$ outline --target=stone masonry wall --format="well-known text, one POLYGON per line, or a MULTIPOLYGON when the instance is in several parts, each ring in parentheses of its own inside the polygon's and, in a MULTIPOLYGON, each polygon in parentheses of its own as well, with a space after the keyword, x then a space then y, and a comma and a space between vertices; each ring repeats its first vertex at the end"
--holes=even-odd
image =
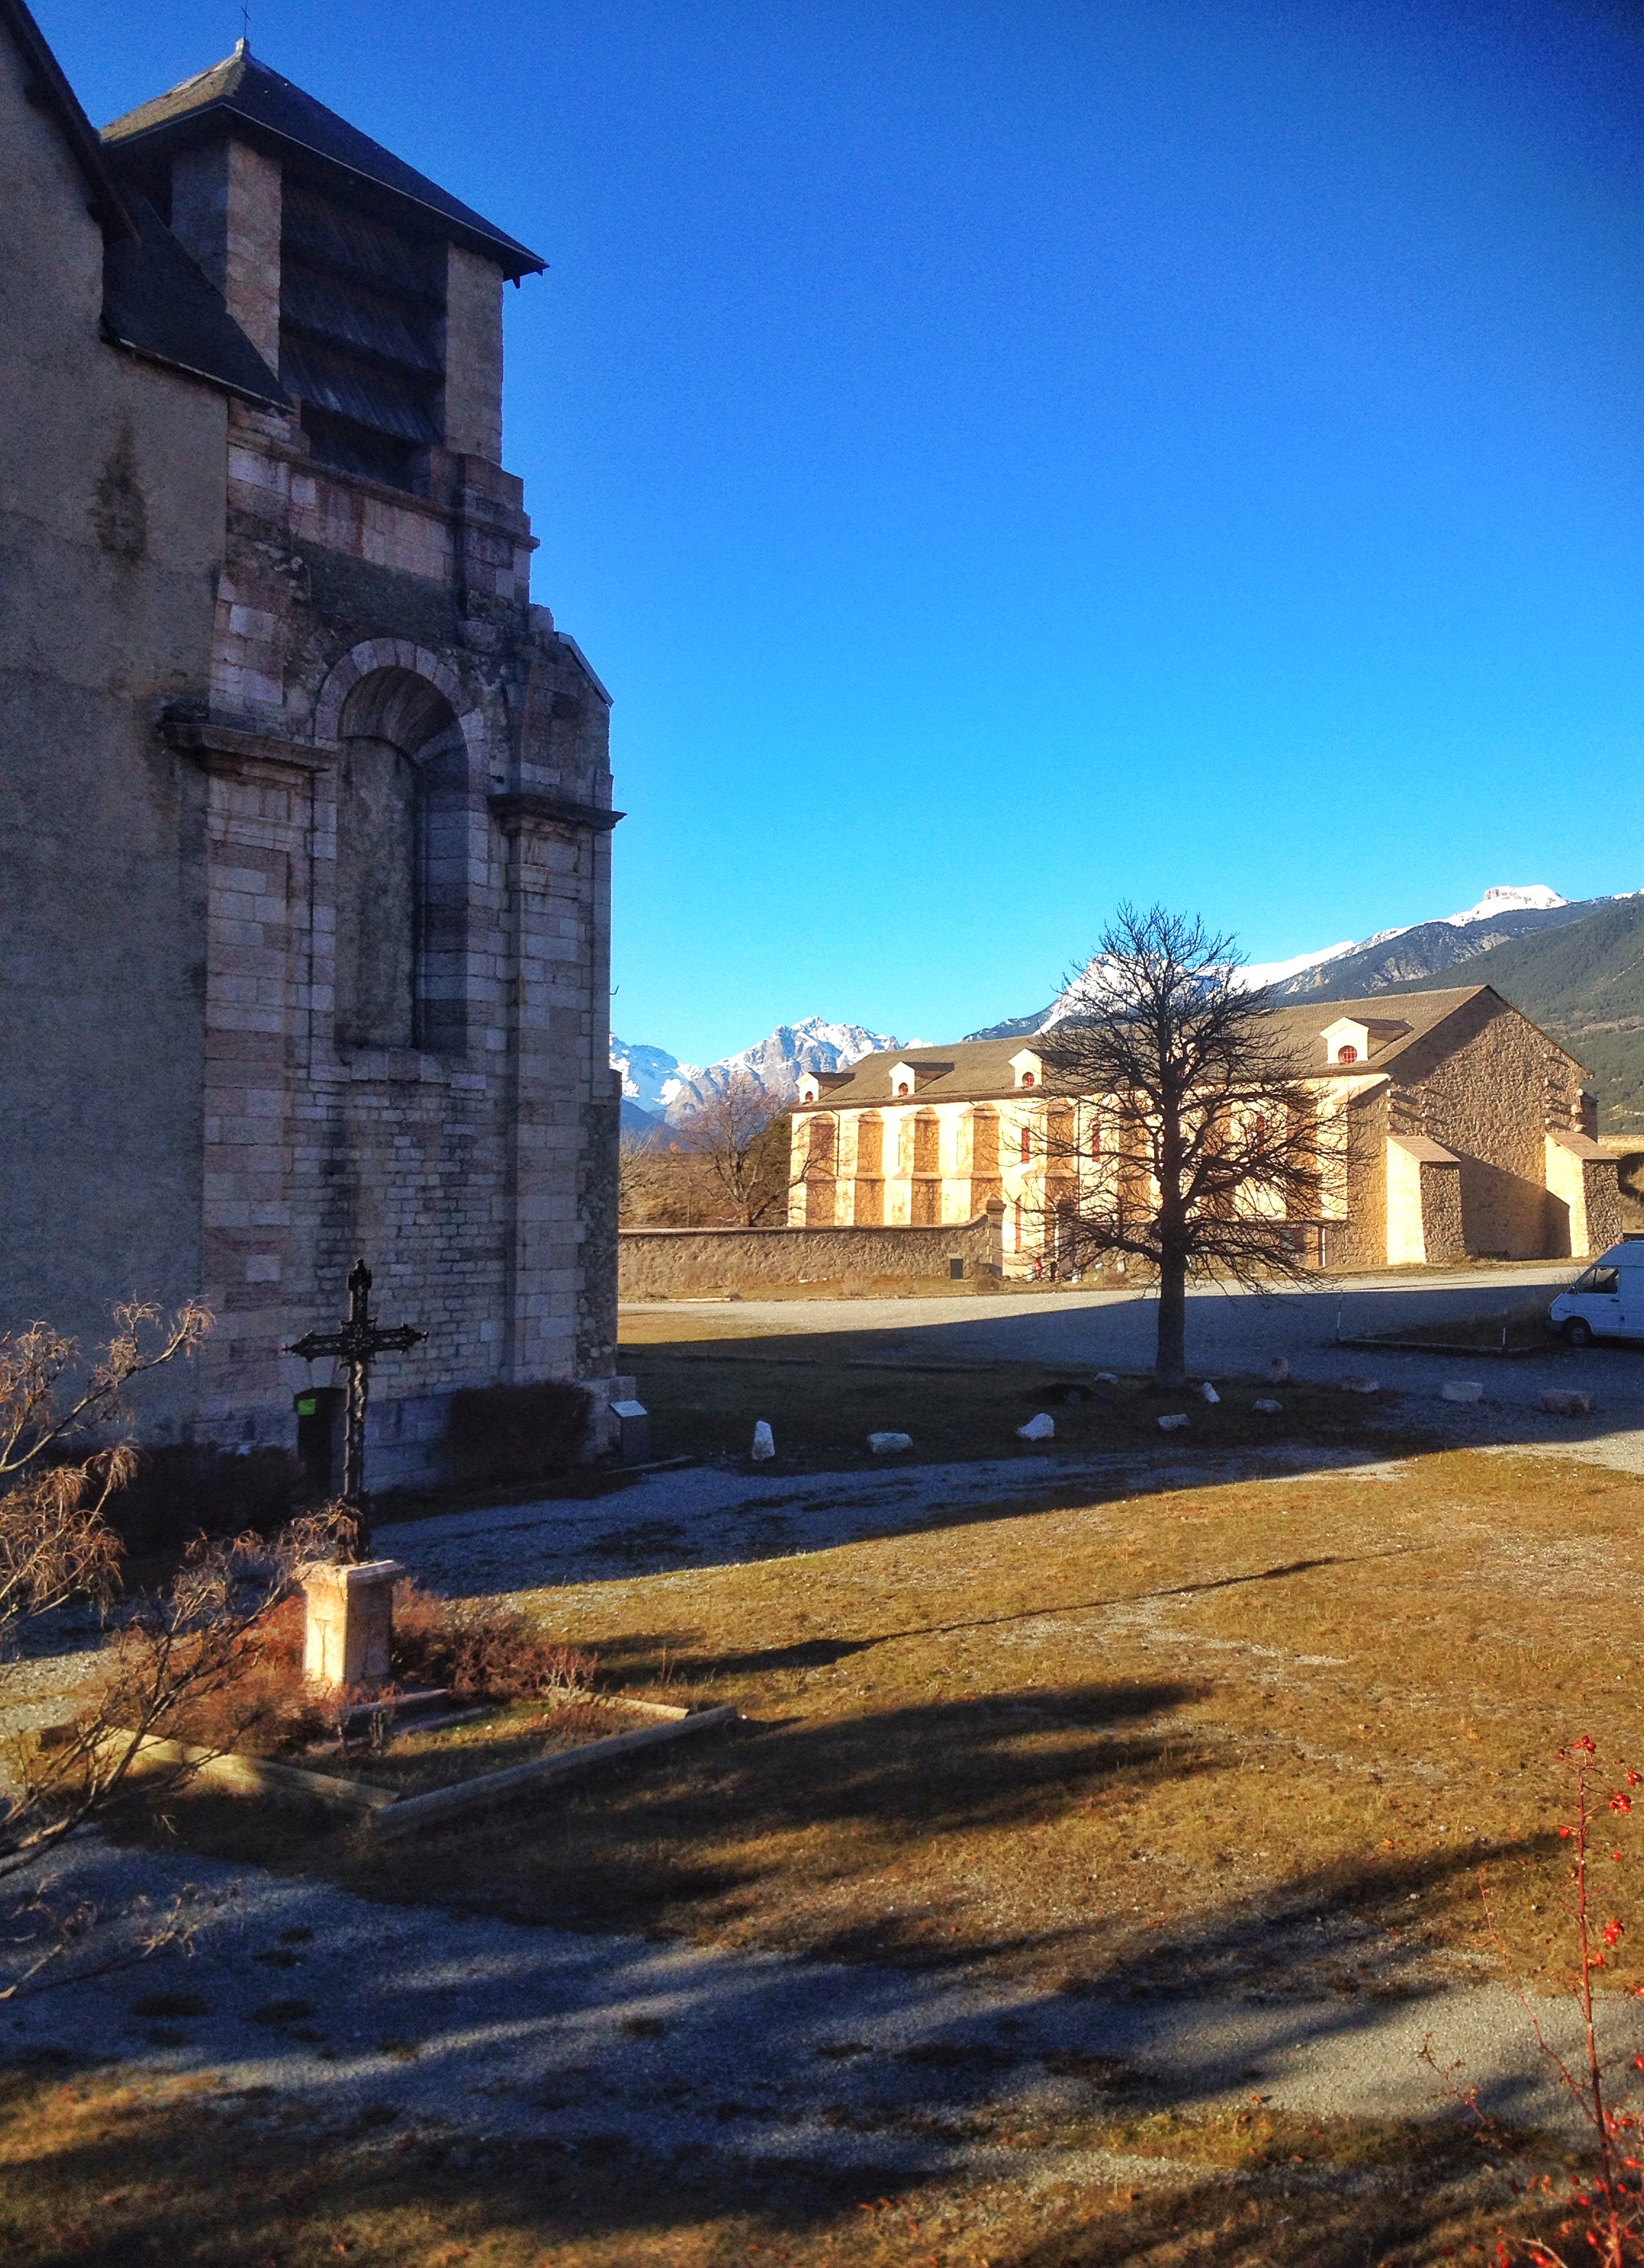
POLYGON ((1580 1078, 1572 1059, 1522 1016, 1486 993, 1467 1005, 1394 1065, 1390 1130, 1425 1135, 1455 1153, 1461 1162, 1461 1197, 1465 1250, 1473 1256, 1539 1257, 1560 1242, 1550 1219, 1545 1139, 1549 1126, 1563 1128, 1579 1123, 1580 1078))
POLYGON ((985 1217, 964 1225, 938 1227, 626 1230, 620 1236, 620 1296, 633 1300, 686 1297, 708 1292, 862 1279, 910 1281, 952 1278, 951 1260, 960 1259, 965 1280, 981 1285, 996 1282, 1002 1270, 998 1223, 985 1217))
MULTIPOLYGON (((103 245, 82 177, 45 106, 33 102, 15 47, 0 36, 0 202, 6 215, 0 341, 0 1042, 6 1101, 0 1121, 0 1330, 43 1316, 90 1345, 106 1336, 114 1302, 136 1296, 173 1305, 201 1287, 201 994, 204 979, 203 779, 158 742, 154 722, 165 703, 202 693, 209 661, 212 593, 224 545, 225 402, 211 387, 112 348, 102 337, 103 245)), ((196 1376, 181 1366, 144 1384, 140 1416, 156 1432, 186 1423, 196 1376)))

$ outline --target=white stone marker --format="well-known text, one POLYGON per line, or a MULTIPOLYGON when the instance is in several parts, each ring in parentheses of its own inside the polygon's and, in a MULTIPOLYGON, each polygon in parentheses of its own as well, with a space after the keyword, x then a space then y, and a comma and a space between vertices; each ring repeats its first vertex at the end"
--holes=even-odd
POLYGON ((774 1458, 775 1454, 773 1432, 768 1421, 760 1418, 755 1425, 750 1457, 754 1461, 767 1461, 774 1458))
POLYGON ((305 1678, 312 1685, 327 1692, 385 1683, 391 1674, 393 1585, 403 1570, 399 1562, 383 1560, 356 1565, 321 1564, 310 1567, 303 1578, 305 1608, 305 1678))
POLYGON ((1038 1441, 1053 1438, 1055 1432, 1054 1419, 1048 1412, 1040 1412, 1016 1429, 1017 1437, 1031 1441, 1038 1441))

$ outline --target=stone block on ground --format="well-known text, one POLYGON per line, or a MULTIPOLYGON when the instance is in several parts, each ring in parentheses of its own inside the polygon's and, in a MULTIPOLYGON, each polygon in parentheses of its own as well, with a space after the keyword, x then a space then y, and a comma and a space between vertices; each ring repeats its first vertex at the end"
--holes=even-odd
POLYGON ((1283 1408, 1281 1402, 1273 1398, 1263 1398, 1256 1401, 1253 1405, 1254 1410, 1265 1414, 1281 1414, 1283 1408))
POLYGON ((1281 1356, 1274 1358, 1270 1361, 1267 1373, 1269 1382, 1278 1384, 1288 1383, 1291 1376, 1291 1367, 1287 1359, 1281 1356))
POLYGON ((1017 1437, 1031 1441, 1045 1440, 1053 1438, 1055 1432, 1054 1418, 1047 1412, 1039 1412, 1016 1429, 1017 1437))
POLYGON ((1187 1428, 1189 1421, 1186 1412, 1161 1414, 1157 1421, 1159 1431, 1171 1431, 1187 1428))
POLYGON ((767 1461, 774 1457, 775 1453, 773 1432, 768 1421, 762 1419, 756 1422, 750 1454, 753 1461, 767 1461))
POLYGON ((305 1603, 305 1678, 323 1692, 366 1688, 385 1683, 391 1675, 393 1585, 402 1571, 399 1562, 382 1560, 354 1565, 329 1563, 310 1566, 302 1578, 305 1603))
POLYGON ((1201 1388, 1202 1399, 1208 1404, 1219 1404, 1220 1397, 1212 1381, 1205 1381, 1201 1388))
POLYGON ((1578 1390, 1549 1388, 1542 1391, 1538 1397, 1538 1407, 1544 1412, 1567 1416, 1588 1415, 1591 1410, 1590 1396, 1578 1390))
POLYGON ((1485 1395, 1482 1381, 1467 1380, 1452 1380, 1445 1382, 1441 1388, 1442 1398, 1450 1403, 1469 1404, 1481 1402, 1485 1395))
POLYGON ((1381 1391, 1379 1381, 1361 1375, 1351 1375, 1339 1381, 1341 1390, 1363 1395, 1376 1395, 1381 1391))
POLYGON ((875 1455, 898 1454, 911 1449, 913 1446, 912 1437, 906 1432, 894 1431, 877 1431, 868 1434, 868 1446, 875 1455))

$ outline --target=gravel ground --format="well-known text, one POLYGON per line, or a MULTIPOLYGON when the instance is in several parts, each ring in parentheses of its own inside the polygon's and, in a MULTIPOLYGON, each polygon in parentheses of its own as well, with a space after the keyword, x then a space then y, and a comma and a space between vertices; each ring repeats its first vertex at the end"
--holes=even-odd
POLYGON ((376 1528, 372 1551, 398 1560, 425 1586, 455 1595, 523 1592, 561 1584, 617 1580, 685 1567, 723 1565, 815 1551, 1023 1502, 1063 1502, 1084 1491, 1105 1498, 1136 1491, 1214 1485, 1241 1479, 1292 1476, 1303 1469, 1364 1476, 1390 1469, 1376 1453, 1285 1448, 1198 1458, 1142 1453, 1068 1459, 1039 1454, 976 1462, 886 1468, 882 1471, 789 1476, 704 1466, 648 1476, 620 1496, 475 1510, 376 1528))
MULTIPOLYGON (((422 1907, 373 1905, 333 1886, 185 1857, 121 1852, 87 1835, 55 1856, 41 1889, 59 1911, 89 1900, 103 1917, 40 1989, 0 2008, 0 2061, 114 2063, 158 2081, 203 2073, 242 2102, 252 2089, 340 2124, 569 2143, 615 2134, 653 2154, 681 2150, 912 2174, 987 2166, 998 2151, 1016 2176, 1076 2174, 1091 2111, 1248 2103, 1252 2095, 1310 2115, 1434 2116, 1439 2087, 1419 2054, 1427 2039, 1494 2110, 1530 2125, 1569 2127, 1564 2102, 1537 2055, 1522 2008, 1503 1986, 1425 1978, 1386 1933, 1296 1920, 1293 1927, 1368 1964, 1373 1987, 1357 1996, 1100 1997, 1036 1993, 956 1976, 820 1963, 530 1927, 422 1907), (195 1925, 192 1943, 107 1969, 180 1896, 195 1925)), ((1612 2049, 1644 2045, 1644 2014, 1628 2001, 1609 2010, 1612 2049)), ((1567 2052, 1576 2042, 1564 2004, 1544 2004, 1544 2022, 1567 2052)))

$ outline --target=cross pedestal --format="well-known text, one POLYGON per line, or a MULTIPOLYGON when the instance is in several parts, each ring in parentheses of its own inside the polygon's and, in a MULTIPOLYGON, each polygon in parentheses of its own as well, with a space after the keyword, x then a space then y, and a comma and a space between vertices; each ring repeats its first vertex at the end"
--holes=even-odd
POLYGON ((403 1568, 391 1559, 356 1564, 326 1564, 312 1566, 302 1578, 306 1608, 304 1675, 310 1685, 327 1693, 386 1683, 391 1675, 393 1585, 403 1568))

